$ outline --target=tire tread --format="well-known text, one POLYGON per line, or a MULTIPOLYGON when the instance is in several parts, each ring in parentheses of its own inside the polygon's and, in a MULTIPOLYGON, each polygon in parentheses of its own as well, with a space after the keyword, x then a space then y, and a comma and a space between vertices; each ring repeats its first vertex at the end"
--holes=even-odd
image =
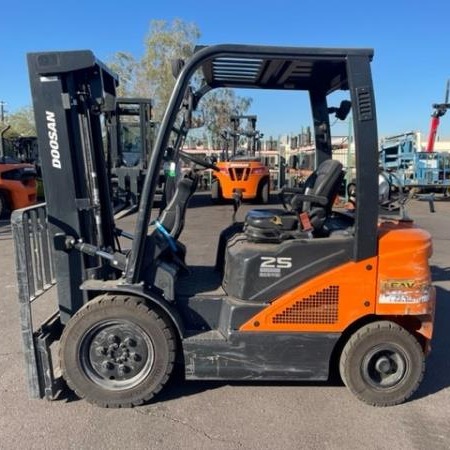
POLYGON ((382 407, 391 406, 405 402, 417 389, 423 378, 425 370, 425 363, 424 358, 422 358, 420 371, 420 375, 412 387, 402 396, 397 398, 393 401, 385 400, 386 401, 371 400, 360 393, 353 389, 348 377, 347 371, 349 366, 348 360, 354 350, 361 341, 375 332, 381 332, 386 331, 398 333, 401 336, 411 340, 419 351, 423 352, 422 347, 415 337, 411 335, 408 331, 396 323, 389 321, 377 321, 366 325, 361 328, 351 336, 343 348, 339 364, 339 371, 343 382, 352 392, 358 399, 370 405, 382 407))
POLYGON ((175 358, 175 338, 173 330, 161 316, 141 299, 137 297, 105 294, 90 301, 76 313, 66 326, 63 332, 60 343, 59 352, 59 358, 64 379, 71 390, 81 399, 86 399, 89 403, 106 408, 128 408, 138 406, 147 402, 160 392, 168 380, 173 369, 175 358), (103 307, 109 303, 112 305, 121 305, 126 307, 139 309, 141 313, 151 316, 160 329, 164 334, 169 348, 168 357, 168 363, 165 372, 157 386, 145 396, 137 400, 130 402, 121 402, 121 403, 96 400, 88 397, 86 393, 80 391, 73 382, 70 377, 65 371, 63 353, 65 342, 73 324, 80 318, 92 313, 94 311, 103 307))

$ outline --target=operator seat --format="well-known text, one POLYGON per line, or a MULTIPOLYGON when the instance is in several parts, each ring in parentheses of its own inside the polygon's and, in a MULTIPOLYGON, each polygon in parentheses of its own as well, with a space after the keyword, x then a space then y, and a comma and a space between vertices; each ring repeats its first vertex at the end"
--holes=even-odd
POLYGON ((309 176, 305 183, 305 191, 301 193, 296 193, 291 201, 292 211, 288 211, 281 209, 257 209, 249 211, 245 220, 244 230, 248 240, 256 242, 280 242, 286 239, 309 236, 307 232, 311 231, 314 236, 324 236, 322 229, 326 219, 331 213, 333 203, 338 192, 344 176, 343 166, 339 161, 328 159, 320 164, 318 168, 309 176), (306 213, 311 226, 311 230, 305 230, 299 219, 300 213, 306 213))

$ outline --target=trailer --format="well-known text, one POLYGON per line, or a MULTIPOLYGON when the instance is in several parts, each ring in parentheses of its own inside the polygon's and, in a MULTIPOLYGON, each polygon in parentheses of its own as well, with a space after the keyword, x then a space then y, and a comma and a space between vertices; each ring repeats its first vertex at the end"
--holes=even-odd
POLYGON ((396 182, 401 188, 410 189, 415 188, 433 190, 442 190, 446 191, 450 186, 450 152, 421 151, 418 133, 414 132, 410 132, 385 138, 381 143, 380 158, 380 164, 385 172, 394 174, 396 178, 396 182))

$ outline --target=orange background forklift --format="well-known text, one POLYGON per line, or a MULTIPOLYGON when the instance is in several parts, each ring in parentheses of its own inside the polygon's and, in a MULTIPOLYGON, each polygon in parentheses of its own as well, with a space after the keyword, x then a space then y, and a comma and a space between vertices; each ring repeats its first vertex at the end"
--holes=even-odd
POLYGON ((219 170, 212 172, 211 192, 212 200, 217 201, 225 199, 230 200, 234 198, 234 194, 238 193, 243 200, 255 200, 260 203, 268 203, 270 194, 270 171, 268 167, 262 163, 261 159, 258 155, 259 148, 262 135, 256 128, 257 117, 253 115, 241 115, 237 116, 231 116, 230 120, 232 127, 225 137, 225 148, 223 160, 216 163, 219 170), (240 146, 239 143, 241 136, 246 136, 247 142, 245 146, 240 146), (232 141, 232 148, 231 155, 229 155, 229 141, 232 141), (240 126, 242 120, 246 120, 248 124, 244 127, 240 126))
POLYGON ((33 165, 23 163, 10 156, 6 156, 4 150, 4 144, 3 135, 9 129, 9 125, 0 132, 0 218, 4 217, 8 211, 26 207, 36 203, 37 195, 37 186, 36 182, 37 174, 33 165))
MULTIPOLYGON (((373 50, 235 45, 200 47, 181 69, 150 157, 133 234, 122 231, 114 222, 105 164, 100 116, 113 107, 118 79, 90 51, 32 53, 27 55, 47 204, 13 214, 22 334, 30 396, 56 398, 59 380, 53 371, 52 343, 59 344, 57 363, 68 386, 80 397, 103 407, 131 407, 147 402, 165 386, 176 363, 183 367, 186 379, 219 380, 326 380, 337 369, 349 390, 359 399, 374 406, 396 405, 408 399, 420 385, 432 336, 435 295, 428 261, 432 251, 431 235, 404 218, 378 217, 378 146, 375 101, 370 68, 373 50), (192 121, 193 105, 210 90, 222 87, 303 91, 308 94, 314 126, 316 163, 304 192, 297 194, 295 209, 267 208, 250 210, 244 220, 223 229, 217 241, 215 266, 188 264, 186 246, 180 242, 187 205, 196 188, 199 175, 195 169, 181 178, 162 212, 151 218, 161 165, 190 157, 181 150, 192 121), (332 158, 329 113, 336 111, 332 94, 339 91, 351 101, 356 159, 356 208, 351 215, 333 208, 344 174, 342 164, 332 158), (37 329, 33 328, 30 302, 55 283, 57 302, 55 314, 37 329), (197 91, 189 80, 200 71, 205 79, 197 91), (122 249, 117 237, 130 238, 131 249, 122 249)), ((203 166, 217 171, 221 169, 205 159, 203 166)))

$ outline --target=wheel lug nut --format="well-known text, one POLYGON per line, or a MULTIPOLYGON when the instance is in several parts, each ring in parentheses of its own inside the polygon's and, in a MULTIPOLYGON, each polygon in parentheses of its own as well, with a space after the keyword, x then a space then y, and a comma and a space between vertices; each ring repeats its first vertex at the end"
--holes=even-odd
POLYGON ((96 354, 99 356, 106 355, 107 351, 107 348, 102 346, 100 346, 96 348, 96 354))
POLYGON ((129 337, 127 337, 124 342, 125 342, 126 345, 130 347, 135 347, 136 345, 136 341, 133 339, 129 337))
POLYGON ((111 344, 117 344, 120 342, 120 338, 117 335, 111 334, 107 337, 108 342, 111 344))
POLYGON ((104 361, 102 364, 102 368, 105 370, 111 371, 114 367, 114 365, 109 361, 104 361))
POLYGON ((137 362, 142 360, 140 359, 142 359, 140 355, 136 353, 131 353, 129 356, 135 361, 137 362))
POLYGON ((118 371, 119 375, 124 375, 130 371, 130 369, 129 367, 124 365, 125 364, 120 364, 118 367, 118 371))

